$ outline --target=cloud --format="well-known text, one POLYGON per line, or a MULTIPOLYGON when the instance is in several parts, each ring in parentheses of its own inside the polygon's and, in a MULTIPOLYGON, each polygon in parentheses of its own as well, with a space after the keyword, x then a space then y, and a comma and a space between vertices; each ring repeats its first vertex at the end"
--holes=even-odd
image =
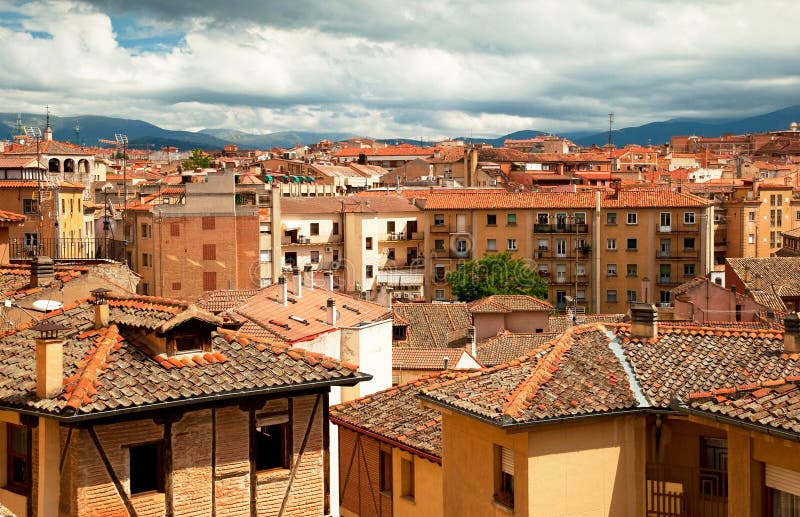
POLYGON ((731 2, 564 0, 485 2, 295 1, 291 2, 184 0, 170 1, 38 1, 21 4, 0 0, 0 46, 0 101, 11 110, 40 110, 48 102, 59 115, 100 114, 140 118, 173 130, 231 126, 245 131, 327 130, 386 137, 497 135, 520 129, 555 131, 603 129, 607 113, 614 111, 619 127, 682 116, 705 117, 749 115, 797 103, 798 78, 793 24, 800 14, 798 3, 778 0, 757 5, 745 1, 731 2))

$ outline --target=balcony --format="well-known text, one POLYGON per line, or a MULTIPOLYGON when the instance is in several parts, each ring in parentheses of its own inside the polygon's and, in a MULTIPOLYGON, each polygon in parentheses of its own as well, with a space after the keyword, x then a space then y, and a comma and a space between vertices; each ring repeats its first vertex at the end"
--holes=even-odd
POLYGON ((415 232, 411 233, 401 232, 391 232, 381 236, 379 241, 384 242, 404 241, 415 240, 422 240, 423 236, 422 232, 415 232))
POLYGON ((106 238, 51 238, 41 239, 35 244, 25 243, 23 239, 9 239, 9 261, 29 260, 35 256, 50 256, 54 261, 107 260, 112 260, 124 263, 125 253, 125 241, 106 238))
POLYGON ((657 285, 670 285, 677 284, 677 282, 673 282, 673 280, 671 276, 662 275, 658 277, 657 285))
POLYGON ((534 223, 534 233, 568 233, 572 234, 579 233, 588 233, 588 225, 584 223, 570 224, 564 224, 534 223))
POLYGON ((646 517, 702 516, 715 517, 727 517, 728 473, 724 470, 649 463, 646 466, 646 517))
POLYGON ((430 226, 430 232, 433 233, 450 233, 450 225, 448 225, 443 223, 441 224, 434 224, 430 226))

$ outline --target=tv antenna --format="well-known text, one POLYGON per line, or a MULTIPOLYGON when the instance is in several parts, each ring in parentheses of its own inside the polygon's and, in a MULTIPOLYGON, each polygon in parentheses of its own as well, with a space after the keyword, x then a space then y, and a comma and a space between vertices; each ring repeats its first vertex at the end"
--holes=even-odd
POLYGON ((614 117, 614 113, 612 112, 608 114, 609 123, 608 136, 608 145, 611 146, 613 145, 613 141, 612 136, 614 117))

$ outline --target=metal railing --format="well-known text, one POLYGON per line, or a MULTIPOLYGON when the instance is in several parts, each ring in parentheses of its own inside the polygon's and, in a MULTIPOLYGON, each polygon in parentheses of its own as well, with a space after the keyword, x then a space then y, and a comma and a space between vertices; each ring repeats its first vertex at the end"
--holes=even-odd
POLYGON ((125 241, 100 237, 98 238, 51 238, 39 239, 36 243, 16 238, 9 239, 9 260, 28 260, 35 256, 48 256, 55 260, 111 260, 124 262, 125 252, 125 241))
POLYGON ((646 464, 646 517, 727 517, 728 475, 727 470, 720 470, 663 464, 646 464))

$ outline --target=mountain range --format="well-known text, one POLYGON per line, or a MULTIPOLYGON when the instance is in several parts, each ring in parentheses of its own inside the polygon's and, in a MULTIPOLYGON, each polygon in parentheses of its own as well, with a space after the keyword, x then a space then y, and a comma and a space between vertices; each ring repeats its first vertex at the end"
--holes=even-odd
MULTIPOLYGON (((297 144, 309 145, 324 139, 336 141, 358 136, 343 132, 327 132, 287 131, 265 134, 254 134, 231 129, 204 129, 196 132, 168 130, 140 120, 88 115, 73 117, 50 117, 55 139, 88 145, 101 145, 97 139, 113 140, 115 134, 126 134, 129 140, 129 147, 140 149, 159 149, 163 146, 174 146, 182 150, 200 148, 208 150, 221 149, 227 144, 233 143, 244 149, 269 149, 273 147, 289 148, 297 144)), ((664 144, 674 135, 694 135, 712 137, 730 133, 739 134, 789 129, 790 122, 800 121, 800 104, 763 114, 739 119, 674 119, 611 131, 613 143, 618 146, 630 144, 664 144)), ((500 147, 506 139, 521 139, 532 138, 547 131, 524 130, 494 138, 468 137, 454 137, 453 139, 474 143, 485 143, 500 147)), ((608 131, 588 132, 562 133, 562 135, 583 146, 607 144, 608 131)), ((0 113, 0 138, 10 138, 17 133, 18 113, 0 113)), ((46 127, 45 117, 40 114, 23 113, 19 116, 25 126, 46 127)), ((420 144, 420 139, 391 138, 381 140, 393 144, 401 142, 420 144)), ((433 142, 422 142, 424 146, 433 142)))

